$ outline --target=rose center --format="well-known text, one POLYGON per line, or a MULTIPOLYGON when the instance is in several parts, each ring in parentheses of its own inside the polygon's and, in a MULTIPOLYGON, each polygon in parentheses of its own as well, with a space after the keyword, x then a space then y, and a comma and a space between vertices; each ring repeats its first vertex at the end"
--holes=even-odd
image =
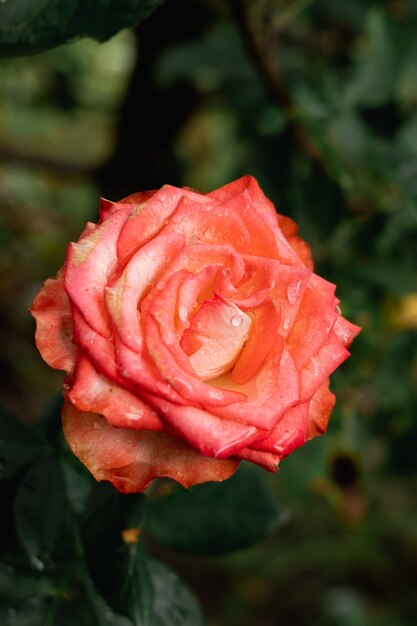
POLYGON ((190 363, 198 376, 203 380, 210 380, 230 370, 236 361, 247 338, 252 321, 250 317, 234 304, 226 299, 217 295, 210 299, 205 301, 198 311, 190 320, 190 324, 183 334, 181 341, 181 346, 190 359, 190 363))

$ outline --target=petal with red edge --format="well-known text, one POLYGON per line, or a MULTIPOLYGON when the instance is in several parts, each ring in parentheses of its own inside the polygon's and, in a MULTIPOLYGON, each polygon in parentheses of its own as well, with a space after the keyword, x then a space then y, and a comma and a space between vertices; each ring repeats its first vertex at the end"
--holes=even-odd
POLYGON ((281 458, 279 454, 257 450, 250 448, 245 448, 235 454, 235 457, 241 460, 245 460, 256 464, 271 472, 276 472, 281 458))
POLYGON ((256 426, 259 430, 270 430, 274 428, 278 421, 289 408, 299 402, 300 386, 299 373, 289 352, 279 344, 273 345, 270 353, 256 376, 244 385, 237 385, 232 382, 229 373, 210 382, 214 385, 219 386, 224 389, 239 390, 247 396, 247 401, 216 407, 216 414, 222 417, 247 424, 256 426))
POLYGON ((309 282, 303 294, 299 307, 299 311, 287 339, 287 344, 296 363, 298 368, 303 368, 318 351, 328 338, 336 320, 335 301, 334 294, 335 286, 319 277, 315 274, 311 274, 309 282))
POLYGON ((309 402, 305 402, 290 408, 283 416, 268 437, 254 444, 252 448, 274 453, 279 454, 282 458, 289 455, 292 451, 305 443, 308 425, 309 409, 309 402))
POLYGON ((100 220, 102 221, 107 218, 113 213, 121 209, 127 204, 137 206, 141 205, 154 195, 155 191, 146 191, 144 192, 139 192, 131 195, 120 201, 116 202, 103 198, 100 199, 100 220))
POLYGON ((220 407, 232 403, 240 403, 245 399, 245 395, 238 391, 230 391, 208 385, 197 378, 191 367, 192 373, 188 372, 182 368, 171 351, 166 345, 160 334, 160 328, 155 321, 150 317, 147 322, 146 339, 149 352, 163 379, 167 381, 171 386, 190 402, 197 406, 205 405, 206 406, 220 407))
MULTIPOLYGON (((127 221, 120 234, 117 244, 117 252, 119 260, 123 261, 158 233, 170 219, 173 213, 176 211, 178 204, 185 199, 191 198, 198 201, 199 206, 206 204, 211 201, 202 195, 168 185, 164 185, 161 189, 155 192, 145 203, 140 205, 137 210, 127 221)), ((128 197, 125 201, 129 201, 128 197)))
POLYGON ((273 344, 277 350, 279 346, 283 349, 283 338, 279 335, 280 319, 280 315, 271 301, 257 309, 252 316, 252 327, 248 338, 231 373, 231 378, 234 383, 244 385, 257 375, 265 360, 271 351, 273 344))
POLYGON ((118 491, 126 493, 143 492, 154 478, 162 477, 171 478, 186 487, 209 481, 222 481, 234 474, 238 466, 238 461, 229 459, 220 460, 204 456, 186 444, 178 441, 165 433, 114 428, 108 424, 104 418, 95 414, 78 411, 68 400, 64 403, 63 416, 63 427, 65 436, 73 452, 87 467, 97 480, 110 481, 118 491))
POLYGON ((311 358, 307 365, 300 371, 301 389, 301 400, 307 400, 314 394, 325 379, 345 360, 351 355, 333 332, 326 343, 324 343, 317 354, 311 358))
POLYGON ((311 249, 309 245, 298 235, 298 227, 293 220, 286 216, 278 214, 278 224, 283 234, 291 247, 307 268, 313 271, 314 265, 311 249))
POLYGON ((170 425, 171 429, 196 449, 200 450, 202 454, 219 458, 224 458, 234 454, 241 449, 249 445, 263 434, 254 427, 219 418, 208 411, 202 410, 192 406, 180 406, 159 401, 159 406, 164 415, 165 422, 170 425))
POLYGON ((115 357, 114 347, 113 343, 92 329, 78 309, 72 305, 73 335, 73 339, 74 343, 84 350, 96 367, 102 373, 108 378, 117 382, 119 379, 119 375, 115 357))
POLYGON ((160 235, 139 249, 131 258, 121 275, 113 285, 105 288, 105 300, 107 308, 122 340, 131 349, 141 351, 143 342, 142 331, 139 321, 138 312, 138 305, 146 293, 157 280, 166 267, 182 248, 184 244, 184 240, 182 236, 176 233, 168 233, 160 235))
POLYGON ((358 335, 362 328, 351 323, 340 315, 338 315, 333 329, 334 332, 342 343, 347 347, 349 347, 353 339, 358 335))
POLYGON ((47 280, 38 292, 30 309, 37 322, 35 339, 37 347, 43 358, 51 367, 69 372, 73 370, 76 357, 77 349, 72 340, 72 316, 68 297, 64 289, 63 270, 62 268, 55 277, 47 280))
POLYGON ((322 384, 312 398, 310 403, 307 435, 307 439, 310 439, 325 432, 336 401, 335 395, 329 390, 329 379, 328 379, 322 383, 322 384))
POLYGON ((109 318, 104 301, 104 289, 117 262, 116 245, 120 231, 129 214, 130 207, 128 206, 114 213, 91 233, 76 243, 71 243, 68 248, 64 282, 67 293, 70 299, 79 309, 90 326, 97 332, 107 338, 110 334, 109 318))
POLYGON ((119 385, 113 383, 96 371, 94 367, 86 357, 81 356, 78 360, 70 390, 68 394, 69 399, 79 410, 88 412, 101 414, 105 416, 109 424, 115 427, 163 431, 163 426, 159 417, 150 407, 131 392, 119 385))

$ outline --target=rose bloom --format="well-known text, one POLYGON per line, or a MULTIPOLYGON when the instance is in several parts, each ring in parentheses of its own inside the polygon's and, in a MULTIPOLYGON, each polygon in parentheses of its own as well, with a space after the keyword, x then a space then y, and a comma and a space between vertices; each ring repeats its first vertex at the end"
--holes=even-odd
POLYGON ((346 348, 360 329, 341 317, 334 286, 313 273, 310 249, 297 234, 295 222, 278 214, 252 177, 244 177, 206 195, 166 185, 157 191, 138 192, 118 202, 102 201, 99 224, 88 223, 78 242, 69 244, 66 261, 56 277, 46 281, 36 296, 31 310, 37 321, 36 344, 47 364, 67 372, 64 384, 63 430, 70 447, 98 480, 108 480, 121 492, 141 492, 156 477, 170 477, 186 487, 208 481, 220 481, 232 476, 241 460, 251 461, 275 472, 281 459, 313 437, 325 431, 336 398, 329 390, 329 375, 350 355, 346 348))

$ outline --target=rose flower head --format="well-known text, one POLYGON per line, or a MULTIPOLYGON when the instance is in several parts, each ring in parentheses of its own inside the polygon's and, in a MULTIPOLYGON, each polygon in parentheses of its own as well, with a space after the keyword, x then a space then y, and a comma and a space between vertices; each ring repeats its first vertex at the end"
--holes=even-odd
POLYGON ((246 176, 206 195, 166 185, 159 190, 134 194, 118 202, 102 201, 99 224, 88 223, 77 242, 69 244, 65 264, 54 278, 48 279, 37 294, 31 310, 37 322, 36 342, 43 359, 52 367, 65 370, 63 428, 70 447, 98 480, 107 480, 122 492, 142 492, 155 477, 170 477, 186 487, 203 482, 224 480, 233 474, 242 459, 275 471, 281 459, 326 428, 336 398, 329 389, 329 376, 349 355, 347 348, 360 329, 341 317, 334 285, 314 274, 309 246, 298 236, 295 222, 278 214, 252 177, 246 176))

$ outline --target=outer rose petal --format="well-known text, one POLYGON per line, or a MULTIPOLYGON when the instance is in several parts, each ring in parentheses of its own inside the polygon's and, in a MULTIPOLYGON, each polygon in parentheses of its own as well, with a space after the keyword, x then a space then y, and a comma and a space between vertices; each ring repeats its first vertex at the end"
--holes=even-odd
POLYGON ((95 230, 76 243, 71 243, 68 248, 67 257, 65 265, 65 288, 70 299, 79 309, 91 327, 106 338, 110 335, 110 325, 104 301, 104 289, 117 261, 116 246, 120 231, 128 216, 131 209, 128 204, 124 208, 114 213, 107 219, 97 226, 95 230))
POLYGON ((35 335, 36 344, 43 358, 51 367, 69 372, 73 370, 75 362, 77 349, 72 340, 72 320, 70 304, 64 288, 63 269, 61 269, 55 277, 47 280, 38 292, 30 309, 37 322, 36 337, 35 335))
POLYGON ((291 219, 289 217, 278 214, 278 223, 281 230, 290 245, 307 268, 313 270, 314 264, 310 247, 298 234, 298 228, 295 222, 291 219))
POLYGON ((328 422, 336 400, 335 396, 329 389, 329 379, 328 379, 322 383, 322 384, 312 398, 310 404, 307 434, 307 439, 310 439, 325 432, 327 428, 328 422))
POLYGON ((163 425, 157 414, 145 403, 130 391, 117 384, 113 383, 96 371, 94 367, 86 357, 82 356, 78 359, 74 377, 74 381, 68 394, 70 401, 80 410, 104 415, 110 425, 121 428, 126 428, 163 431, 163 425))
POLYGON ((104 418, 98 415, 77 410, 67 399, 63 411, 63 427, 65 436, 74 454, 83 462, 98 481, 105 480, 110 481, 118 491, 126 493, 143 492, 154 478, 162 477, 171 478, 186 487, 209 481, 222 481, 234 474, 238 466, 238 461, 230 459, 222 460, 202 456, 198 451, 164 433, 115 428, 109 425, 104 418))

